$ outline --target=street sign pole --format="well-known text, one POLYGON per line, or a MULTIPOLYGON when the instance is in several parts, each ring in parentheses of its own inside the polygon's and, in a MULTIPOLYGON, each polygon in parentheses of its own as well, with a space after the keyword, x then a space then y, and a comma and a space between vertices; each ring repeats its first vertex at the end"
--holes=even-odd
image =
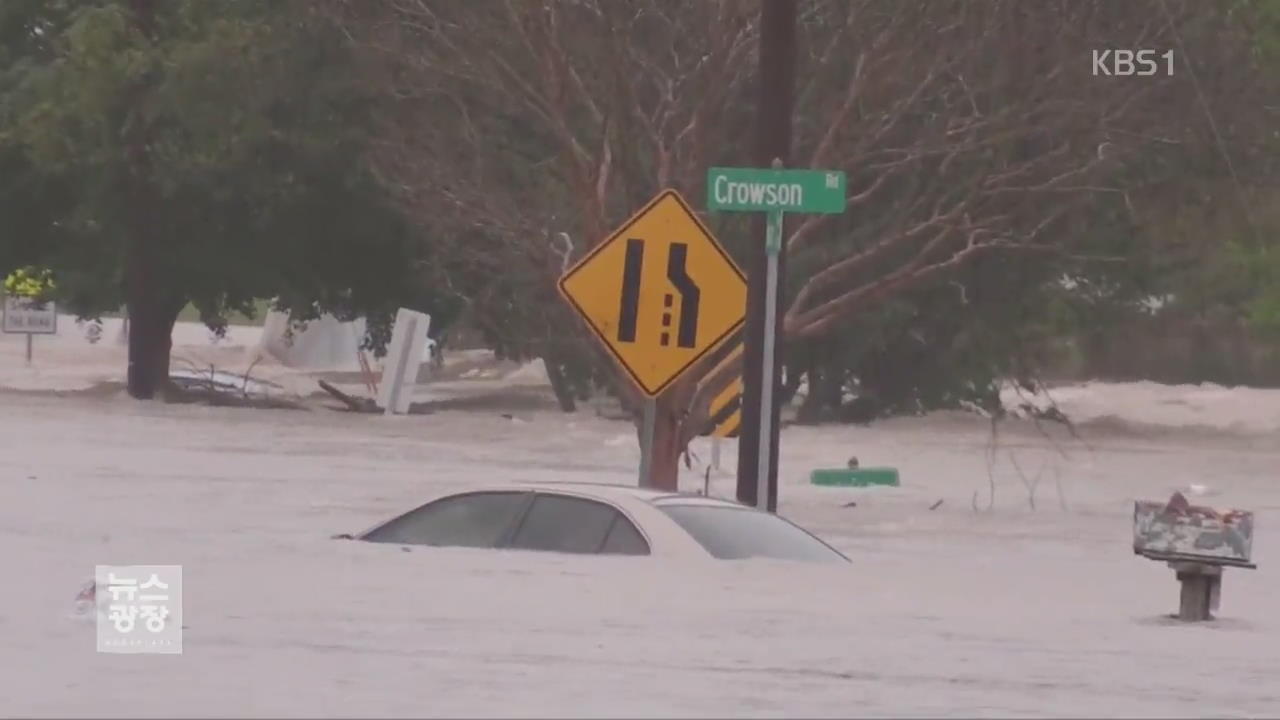
POLYGON ((29 367, 32 363, 33 349, 33 333, 26 333, 26 363, 29 367))
POLYGON ((844 172, 829 170, 783 169, 781 159, 775 157, 770 168, 713 167, 708 170, 707 185, 708 208, 713 211, 765 213, 765 245, 751 267, 753 282, 748 304, 748 318, 744 340, 744 377, 747 381, 741 403, 742 432, 739 448, 737 496, 740 502, 776 513, 779 410, 778 406, 780 345, 778 314, 785 263, 784 222, 786 213, 840 214, 845 210, 847 179, 844 172))
POLYGON ((762 352, 760 422, 757 481, 756 508, 765 511, 770 511, 771 447, 773 443, 773 393, 776 383, 775 365, 777 338, 778 265, 782 242, 783 212, 775 210, 767 213, 766 251, 767 257, 762 352))

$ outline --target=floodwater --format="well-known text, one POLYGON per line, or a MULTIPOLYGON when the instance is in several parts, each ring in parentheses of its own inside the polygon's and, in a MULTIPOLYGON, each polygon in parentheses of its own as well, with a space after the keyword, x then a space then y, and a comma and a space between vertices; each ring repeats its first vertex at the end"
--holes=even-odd
MULTIPOLYGON (((447 490, 513 480, 633 482, 638 454, 632 427, 583 412, 568 416, 546 408, 447 410, 428 415, 392 418, 329 411, 255 410, 132 402, 114 390, 48 393, 0 388, 0 529, 7 579, 0 603, 0 716, 609 716, 1162 716, 1274 716, 1280 713, 1280 622, 1273 611, 1280 587, 1273 564, 1280 555, 1280 435, 1264 423, 1278 417, 1272 395, 1238 390, 1252 426, 1202 411, 1184 426, 1132 422, 1104 400, 1159 390, 1093 386, 1096 418, 1080 426, 1080 439, 1051 426, 1047 437, 1025 422, 1004 423, 995 446, 985 420, 947 414, 862 427, 786 428, 783 439, 781 511, 851 556, 852 565, 836 569, 757 561, 661 563, 657 560, 398 547, 330 540, 330 534, 359 531, 447 490), (1255 570, 1227 569, 1219 619, 1194 626, 1173 622, 1178 590, 1171 569, 1131 554, 1132 501, 1165 498, 1176 489, 1194 493, 1193 501, 1256 511, 1255 570), (182 564, 184 576, 184 652, 180 655, 97 654, 92 620, 73 614, 75 596, 98 564, 182 564), (844 489, 809 486, 809 469, 844 465, 852 454, 865 466, 893 465, 902 471, 900 488, 844 489)), ((724 470, 711 473, 710 493, 731 496, 734 443, 727 442, 724 470)), ((701 490, 708 445, 700 439, 681 486, 701 490)))

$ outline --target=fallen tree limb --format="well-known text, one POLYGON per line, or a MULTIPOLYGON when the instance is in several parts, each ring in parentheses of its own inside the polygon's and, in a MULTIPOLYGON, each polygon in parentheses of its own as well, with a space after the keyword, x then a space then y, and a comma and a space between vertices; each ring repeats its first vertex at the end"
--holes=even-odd
POLYGON ((366 413, 376 413, 380 411, 376 403, 373 399, 356 397, 343 392, 324 380, 318 380, 319 386, 326 392, 344 404, 350 411, 366 413))

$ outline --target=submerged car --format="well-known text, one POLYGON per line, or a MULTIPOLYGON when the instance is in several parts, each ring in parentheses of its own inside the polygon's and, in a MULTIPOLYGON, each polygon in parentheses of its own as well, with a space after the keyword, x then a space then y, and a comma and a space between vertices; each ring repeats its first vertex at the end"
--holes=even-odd
POLYGON ((765 558, 813 562, 849 562, 848 558, 804 529, 779 516, 727 500, 627 486, 580 483, 538 484, 495 487, 462 492, 439 498, 351 538, 373 542, 444 547, 492 548, 587 554, 675 556, 727 559, 765 558))

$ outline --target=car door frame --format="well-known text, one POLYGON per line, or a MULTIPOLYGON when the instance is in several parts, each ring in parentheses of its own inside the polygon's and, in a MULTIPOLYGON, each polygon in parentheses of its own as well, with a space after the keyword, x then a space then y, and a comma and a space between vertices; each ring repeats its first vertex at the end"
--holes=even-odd
POLYGON ((636 557, 649 557, 653 555, 653 542, 638 522, 623 508, 617 504, 604 499, 577 493, 554 490, 531 489, 529 493, 529 497, 518 512, 516 519, 493 548, 507 550, 523 550, 531 552, 556 552, 544 550, 535 550, 515 547, 511 545, 515 537, 520 531, 538 496, 560 497, 597 503, 613 510, 616 514, 595 551, 591 553, 573 553, 588 555, 600 555, 619 516, 629 522, 644 542, 648 552, 636 557))

